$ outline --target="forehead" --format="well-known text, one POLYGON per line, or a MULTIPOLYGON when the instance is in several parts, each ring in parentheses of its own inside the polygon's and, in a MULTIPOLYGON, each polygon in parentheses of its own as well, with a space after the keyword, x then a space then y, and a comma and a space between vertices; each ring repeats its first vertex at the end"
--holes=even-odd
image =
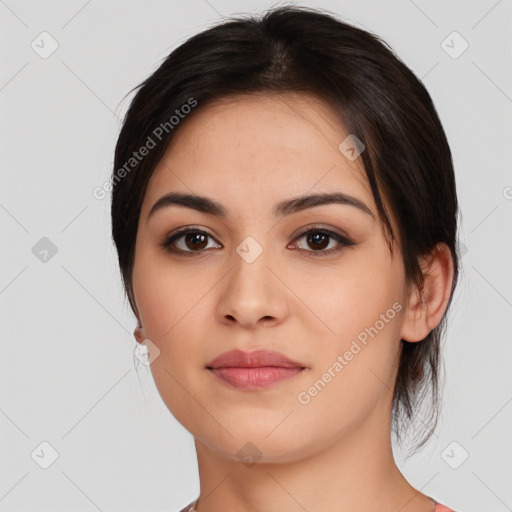
POLYGON ((314 95, 303 93, 260 93, 222 98, 204 106, 198 105, 192 115, 182 121, 163 157, 156 167, 148 185, 143 211, 147 211, 161 195, 172 190, 214 196, 225 199, 247 210, 267 201, 274 203, 309 192, 321 192, 340 191, 357 197, 363 201, 375 212, 375 206, 361 158, 351 159, 339 147, 350 135, 330 105, 314 95))

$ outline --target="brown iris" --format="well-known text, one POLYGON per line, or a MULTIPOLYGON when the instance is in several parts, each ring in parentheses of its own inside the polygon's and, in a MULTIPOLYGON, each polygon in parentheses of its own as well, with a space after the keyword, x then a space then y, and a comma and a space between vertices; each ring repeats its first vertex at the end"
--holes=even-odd
POLYGON ((200 233, 186 233, 185 236, 185 243, 189 249, 202 249, 207 246, 207 235, 200 233))
POLYGON ((320 233, 321 232, 312 232, 307 235, 307 240, 308 244, 310 243, 317 244, 321 244, 321 246, 317 245, 317 247, 313 247, 313 248, 318 249, 323 249, 328 246, 328 243, 329 235, 320 233))

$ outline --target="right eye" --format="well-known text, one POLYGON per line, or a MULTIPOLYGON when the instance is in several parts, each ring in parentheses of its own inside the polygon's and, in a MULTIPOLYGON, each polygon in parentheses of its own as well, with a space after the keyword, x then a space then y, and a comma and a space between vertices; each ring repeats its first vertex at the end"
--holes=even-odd
POLYGON ((189 227, 181 230, 166 238, 162 245, 166 250, 174 254, 190 256, 194 253, 199 253, 208 248, 208 237, 212 238, 210 234, 205 231, 193 227, 189 227))

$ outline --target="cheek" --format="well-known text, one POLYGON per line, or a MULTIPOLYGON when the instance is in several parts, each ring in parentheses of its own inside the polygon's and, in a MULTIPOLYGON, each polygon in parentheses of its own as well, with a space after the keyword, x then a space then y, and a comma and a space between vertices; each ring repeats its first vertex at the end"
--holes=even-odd
POLYGON ((208 279, 203 279, 184 265, 173 264, 164 256, 142 250, 137 253, 133 274, 133 286, 137 307, 139 311, 146 336, 158 344, 166 344, 166 340, 173 337, 175 332, 188 320, 189 315, 200 301, 206 290, 212 286, 208 284, 208 279))
POLYGON ((335 273, 331 273, 331 279, 302 281, 301 293, 311 290, 307 303, 313 305, 314 312, 323 322, 314 321, 322 327, 324 335, 318 337, 312 360, 314 364, 310 377, 311 388, 305 388, 302 403, 308 402, 307 408, 319 415, 325 414, 327 410, 340 421, 339 426, 348 420, 346 413, 350 410, 354 421, 369 413, 383 394, 388 394, 393 386, 400 348, 399 335, 404 306, 398 301, 400 297, 400 275, 392 273, 387 267, 387 273, 366 271, 354 268, 351 272, 343 270, 343 275, 333 279, 335 273))
POLYGON ((399 288, 400 276, 388 265, 368 265, 361 251, 357 257, 348 258, 337 266, 327 266, 312 270, 312 268, 286 269, 284 278, 293 292, 295 302, 294 313, 302 315, 302 321, 308 325, 311 331, 318 332, 326 344, 342 349, 344 344, 375 324, 383 314, 389 320, 396 316, 396 311, 392 308, 395 301, 400 297, 399 288), (391 310, 386 316, 386 311, 391 310))
POLYGON ((324 341, 318 353, 310 376, 297 397, 299 403, 296 418, 300 423, 300 428, 318 438, 318 430, 322 430, 322 437, 328 439, 340 435, 344 435, 359 428, 374 412, 379 407, 392 407, 393 390, 400 350, 398 334, 399 317, 392 307, 382 311, 388 311, 387 324, 376 315, 370 315, 365 308, 363 318, 369 327, 361 328, 361 318, 354 322, 347 314, 347 322, 341 321, 337 324, 339 335, 330 342, 324 341))
POLYGON ((194 404, 187 391, 195 388, 194 380, 201 368, 201 348, 200 343, 204 341, 198 333, 198 327, 204 324, 205 318, 212 318, 205 310, 207 302, 203 300, 206 291, 214 285, 214 279, 192 273, 183 265, 170 265, 168 261, 147 252, 139 251, 133 273, 133 284, 136 302, 141 318, 145 336, 155 344, 159 351, 158 355, 151 364, 150 368, 157 388, 163 400, 179 421, 183 413, 187 419, 194 411, 194 404))

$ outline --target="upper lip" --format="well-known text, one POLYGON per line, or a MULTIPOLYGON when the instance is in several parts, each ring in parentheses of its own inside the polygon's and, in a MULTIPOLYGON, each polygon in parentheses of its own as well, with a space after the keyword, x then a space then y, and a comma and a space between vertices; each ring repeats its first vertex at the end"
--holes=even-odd
POLYGON ((207 368, 245 367, 247 368, 266 367, 285 367, 289 368, 296 367, 305 368, 305 366, 298 362, 292 360, 280 353, 272 350, 257 350, 249 352, 236 349, 221 354, 217 357, 207 364, 207 368))

